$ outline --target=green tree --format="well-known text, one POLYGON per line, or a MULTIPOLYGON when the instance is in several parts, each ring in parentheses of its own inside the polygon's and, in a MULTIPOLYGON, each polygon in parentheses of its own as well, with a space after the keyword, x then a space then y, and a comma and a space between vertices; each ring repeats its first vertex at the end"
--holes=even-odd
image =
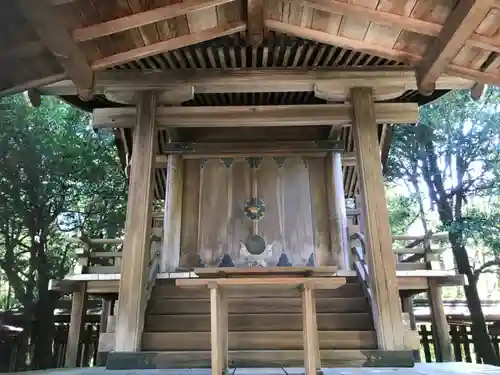
POLYGON ((25 331, 23 350, 27 352, 28 339, 27 332, 32 331, 31 341, 34 345, 32 367, 45 368, 50 367, 51 349, 52 310, 55 297, 47 290, 50 278, 61 278, 67 273, 71 264, 71 245, 65 242, 63 233, 80 229, 90 234, 115 236, 122 231, 126 201, 126 179, 121 169, 111 135, 94 133, 88 126, 88 114, 52 98, 45 98, 41 106, 35 109, 28 104, 22 95, 1 98, 0 102, 0 204, 0 267, 7 279, 15 299, 24 312, 25 331), (43 323, 29 327, 32 317, 36 321, 43 323))
POLYGON ((441 99, 422 108, 420 122, 417 126, 406 126, 396 128, 393 134, 394 157, 389 159, 390 167, 393 177, 407 179, 418 189, 422 182, 432 209, 437 212, 441 225, 441 230, 449 231, 449 239, 457 266, 458 271, 466 276, 468 283, 464 288, 473 326, 473 336, 478 354, 485 363, 497 364, 497 359, 489 339, 476 284, 477 278, 468 256, 467 247, 472 233, 481 237, 489 227, 482 225, 483 230, 479 231, 479 216, 468 211, 468 202, 473 197, 483 195, 493 196, 498 193, 497 188, 499 184, 498 171, 499 156, 498 149, 498 141, 500 134, 499 89, 490 89, 486 96, 478 101, 471 100, 467 92, 452 92, 441 99))

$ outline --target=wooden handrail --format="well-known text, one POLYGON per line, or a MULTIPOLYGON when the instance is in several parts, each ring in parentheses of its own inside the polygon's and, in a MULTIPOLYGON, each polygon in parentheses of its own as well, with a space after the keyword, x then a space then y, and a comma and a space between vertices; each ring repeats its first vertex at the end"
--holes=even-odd
POLYGON ((358 240, 362 246, 358 247, 354 246, 350 249, 354 257, 353 266, 356 272, 358 278, 362 285, 365 294, 368 299, 370 306, 372 306, 373 296, 372 292, 369 285, 369 275, 367 266, 364 260, 366 252, 366 244, 364 236, 361 232, 354 232, 350 237, 350 241, 358 240))

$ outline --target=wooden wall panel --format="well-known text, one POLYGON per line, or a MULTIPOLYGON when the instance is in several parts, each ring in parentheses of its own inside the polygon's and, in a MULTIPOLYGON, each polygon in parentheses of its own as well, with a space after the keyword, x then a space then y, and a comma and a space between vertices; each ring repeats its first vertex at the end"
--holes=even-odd
POLYGON ((228 198, 230 191, 228 188, 232 172, 232 168, 226 168, 220 159, 208 159, 200 170, 200 193, 199 230, 198 253, 204 265, 213 267, 217 266, 227 250, 227 234, 229 202, 228 198))
POLYGON ((209 159, 205 161, 186 160, 183 202, 181 256, 181 266, 188 267, 246 266, 307 265, 332 265, 333 261, 330 252, 330 241, 325 183, 324 159, 315 158, 307 159, 296 156, 283 158, 266 157, 261 159, 256 173, 258 197, 265 202, 265 215, 258 223, 258 234, 265 238, 266 250, 261 255, 253 255, 248 252, 244 244, 246 237, 252 233, 252 223, 244 211, 245 204, 251 197, 252 178, 249 163, 245 158, 238 158, 225 163, 218 159, 209 159))
POLYGON ((196 266, 197 262, 198 236, 199 203, 200 181, 200 160, 184 160, 184 181, 183 194, 181 230, 181 244, 180 267, 191 267, 196 266))
POLYGON ((283 169, 283 187, 282 191, 284 204, 283 203, 284 239, 284 246, 288 254, 293 265, 306 265, 311 257, 314 253, 314 240, 310 196, 309 173, 307 167, 307 160, 301 157, 291 157, 286 159, 283 169))

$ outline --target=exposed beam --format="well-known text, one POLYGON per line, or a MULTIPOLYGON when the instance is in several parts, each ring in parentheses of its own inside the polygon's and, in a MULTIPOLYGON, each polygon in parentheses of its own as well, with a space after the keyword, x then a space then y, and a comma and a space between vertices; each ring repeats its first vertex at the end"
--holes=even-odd
POLYGON ((260 45, 263 41, 264 35, 264 0, 246 0, 247 22, 248 27, 247 32, 247 39, 250 44, 256 47, 260 45))
POLYGON ((434 90, 436 80, 445 70, 447 66, 453 59, 464 45, 467 39, 471 36, 490 10, 492 5, 492 0, 460 0, 446 21, 440 33, 433 43, 428 48, 423 59, 419 64, 417 68, 417 78, 419 86, 419 90, 424 93, 429 93, 434 90))
MULTIPOLYGON (((366 53, 397 61, 413 66, 419 63, 424 57, 417 55, 407 52, 379 46, 363 41, 356 40, 311 29, 301 27, 273 20, 265 20, 265 26, 270 29, 276 31, 319 42, 356 50, 366 53)), ((486 72, 482 72, 454 64, 448 64, 444 69, 446 73, 469 80, 474 80, 481 82, 500 85, 500 75, 486 72)))
MULTIPOLYGON (((157 164, 163 160, 164 165, 166 161, 167 154, 180 154, 185 158, 197 158, 206 157, 206 155, 214 155, 210 158, 223 157, 243 157, 252 154, 281 155, 291 154, 314 153, 321 153, 325 155, 329 152, 335 151, 342 152, 344 148, 339 142, 331 141, 320 140, 316 141, 284 141, 262 142, 182 142, 168 143, 164 144, 164 155, 157 155, 157 164)), ((345 156, 348 163, 352 162, 353 153, 346 153, 345 156)))
MULTIPOLYGON (((156 124, 157 128, 180 127, 258 127, 281 126, 349 126, 351 121, 349 104, 319 104, 317 105, 237 106, 167 107, 157 107, 156 124)), ((415 123, 418 119, 418 105, 414 103, 375 103, 374 108, 374 115, 378 123, 415 123)), ((137 112, 135 107, 127 107, 123 108, 117 108, 95 109, 93 113, 93 126, 97 128, 119 128, 134 127, 137 112)))
POLYGON ((246 23, 241 21, 234 22, 197 32, 189 34, 134 49, 99 59, 92 63, 92 69, 96 70, 105 69, 113 66, 122 64, 172 50, 181 48, 198 43, 232 34, 246 30, 246 23))
MULTIPOLYGON (((240 152, 231 154, 220 152, 216 153, 204 154, 199 153, 193 154, 183 154, 182 159, 205 159, 229 157, 250 157, 254 156, 258 157, 263 156, 286 156, 291 154, 297 155, 297 153, 291 149, 290 151, 258 151, 258 152, 249 150, 244 153, 240 152)), ((352 152, 342 152, 341 155, 342 167, 352 166, 356 166, 356 155, 352 152)), ((325 158, 330 152, 322 151, 303 151, 299 154, 305 157, 318 157, 325 158)), ((165 168, 167 165, 167 159, 168 155, 158 154, 155 160, 155 168, 165 168)))
MULTIPOLYGON (((5 96, 14 94, 19 93, 32 88, 37 88, 43 86, 48 85, 65 80, 67 77, 64 73, 60 73, 42 78, 33 80, 20 84, 10 87, 4 90, 0 91, 0 96, 5 96)), ((69 84, 72 88, 72 92, 76 95, 77 93, 77 89, 73 82, 69 81, 65 81, 68 86, 69 84)))
MULTIPOLYGON (((197 94, 218 93, 279 92, 291 92, 322 91, 335 95, 342 95, 347 98, 350 87, 369 84, 375 91, 390 88, 400 90, 415 90, 417 86, 414 70, 406 67, 382 68, 362 70, 358 69, 304 69, 300 68, 290 69, 234 69, 202 71, 192 69, 157 72, 120 72, 114 71, 96 72, 95 76, 94 93, 99 94, 109 94, 129 92, 132 96, 136 91, 151 90, 159 90, 160 99, 163 95, 180 97, 194 89, 197 94)), ((441 89, 467 89, 473 86, 474 78, 464 79, 452 76, 442 75, 437 82, 437 87, 441 89)), ((67 81, 41 88, 46 94, 67 95, 76 95, 76 87, 67 81)))
POLYGON ((39 0, 35 1, 29 0, 18 0, 16 3, 22 13, 36 32, 42 42, 53 54, 56 59, 63 68, 67 75, 75 84, 78 88, 87 90, 92 88, 93 74, 84 54, 79 49, 62 22, 56 15, 48 0, 39 0))
MULTIPOLYGON (((309 7, 327 12, 340 14, 348 16, 353 16, 366 19, 376 23, 417 33, 430 36, 437 37, 443 28, 443 26, 439 24, 383 11, 358 5, 351 3, 347 3, 336 0, 296 0, 309 7)), ((497 38, 489 37, 479 34, 473 33, 470 38, 465 42, 468 46, 482 48, 487 50, 500 52, 500 42, 497 38)))
POLYGON ((172 4, 112 20, 106 22, 75 29, 73 32, 73 38, 78 42, 86 41, 135 28, 185 15, 188 13, 220 5, 234 0, 187 0, 185 1, 172 4))

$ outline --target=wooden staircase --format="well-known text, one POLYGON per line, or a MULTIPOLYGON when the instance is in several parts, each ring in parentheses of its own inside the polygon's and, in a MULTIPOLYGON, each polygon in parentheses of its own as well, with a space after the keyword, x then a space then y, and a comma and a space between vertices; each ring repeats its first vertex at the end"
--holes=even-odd
MULTIPOLYGON (((279 289, 267 287, 258 288, 231 290, 229 297, 229 360, 232 367, 255 367, 294 366, 303 367, 304 363, 303 353, 301 301, 299 290, 279 289)), ((210 367, 210 313, 209 295, 207 290, 178 288, 170 280, 157 280, 147 307, 141 351, 154 353, 155 364, 161 363, 161 367, 210 367)), ((377 348, 376 335, 374 330, 370 307, 361 287, 356 278, 349 278, 346 284, 335 290, 316 290, 316 306, 322 366, 327 367, 355 366, 364 365, 367 360, 367 352, 377 348)))

